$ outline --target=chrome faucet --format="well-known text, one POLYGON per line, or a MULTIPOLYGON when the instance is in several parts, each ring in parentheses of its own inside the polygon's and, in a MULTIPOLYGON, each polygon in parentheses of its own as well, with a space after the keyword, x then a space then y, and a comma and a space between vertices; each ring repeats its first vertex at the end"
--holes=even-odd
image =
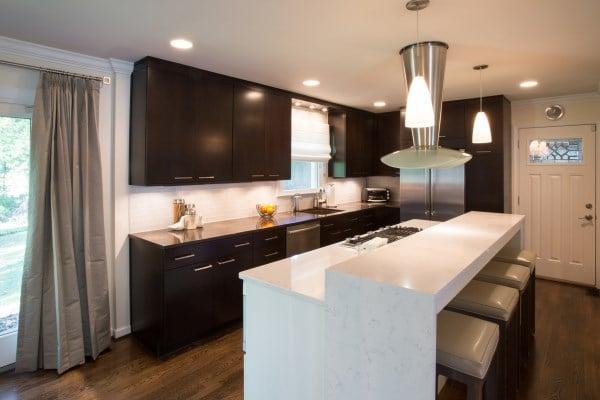
POLYGON ((292 211, 294 214, 300 211, 300 203, 302 196, 299 194, 297 193, 292 196, 292 211))
POLYGON ((314 194, 313 205, 313 207, 319 209, 319 208, 323 208, 323 205, 327 203, 326 193, 324 189, 319 187, 319 191, 314 194))

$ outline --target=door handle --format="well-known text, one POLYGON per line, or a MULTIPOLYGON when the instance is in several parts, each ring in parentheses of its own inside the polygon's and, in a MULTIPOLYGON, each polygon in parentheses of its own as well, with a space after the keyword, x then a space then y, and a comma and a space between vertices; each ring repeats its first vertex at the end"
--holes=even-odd
POLYGON ((586 209, 592 209, 593 207, 594 206, 590 203, 588 203, 585 205, 586 209))
POLYGON ((194 272, 198 272, 200 271, 209 269, 213 267, 213 265, 211 264, 208 265, 203 267, 194 268, 193 270, 194 272))
POLYGON ((254 178, 259 178, 264 177, 264 174, 252 174, 251 177, 254 178))
POLYGON ((265 258, 272 257, 277 255, 280 253, 277 251, 267 254, 265 254, 265 258))
POLYGON ((577 219, 581 220, 584 220, 591 221, 595 218, 591 215, 590 214, 586 215, 584 217, 580 217, 577 219))
POLYGON ((230 259, 225 261, 218 261, 217 264, 222 265, 228 264, 236 261, 235 257, 230 259))
POLYGON ((200 176, 197 178, 203 180, 208 179, 215 179, 215 176, 200 176))
POLYGON ((266 238, 263 240, 267 241, 270 241, 278 239, 278 236, 273 236, 271 237, 266 238))
POLYGON ((316 229, 320 228, 320 225, 316 225, 305 228, 302 228, 294 230, 288 230, 287 232, 288 236, 290 234, 294 234, 302 232, 316 229))
POLYGON ((246 243, 236 244, 234 246, 235 248, 244 247, 250 245, 250 242, 244 242, 246 243))

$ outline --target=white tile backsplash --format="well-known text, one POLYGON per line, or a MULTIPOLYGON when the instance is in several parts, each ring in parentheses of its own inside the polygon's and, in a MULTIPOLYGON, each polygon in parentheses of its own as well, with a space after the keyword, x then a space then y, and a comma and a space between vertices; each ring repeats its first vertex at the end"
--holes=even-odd
MULTIPOLYGON (((248 217, 256 215, 255 204, 262 202, 273 202, 277 204, 279 212, 291 211, 291 202, 289 197, 277 197, 279 182, 253 182, 251 183, 219 184, 202 186, 150 187, 130 186, 129 206, 130 210, 130 232, 138 232, 159 229, 163 228, 172 223, 172 201, 176 198, 184 198, 186 202, 195 204, 198 214, 202 216, 205 223, 231 219, 248 217)), ((336 203, 341 204, 351 202, 360 201, 362 189, 367 179, 327 179, 325 183, 334 182, 336 193, 336 203)), ((312 203, 312 196, 308 195, 303 197, 302 208, 308 208, 312 203)))

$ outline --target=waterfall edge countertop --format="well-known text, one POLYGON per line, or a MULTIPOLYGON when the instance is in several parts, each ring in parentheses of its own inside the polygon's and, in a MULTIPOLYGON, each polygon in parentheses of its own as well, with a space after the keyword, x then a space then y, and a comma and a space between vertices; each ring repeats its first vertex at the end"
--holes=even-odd
POLYGON ((130 236, 141 239, 162 247, 170 247, 185 244, 190 244, 207 240, 221 238, 259 230, 292 225, 304 222, 313 221, 359 211, 381 207, 400 208, 399 202, 377 203, 369 203, 353 202, 339 205, 335 208, 341 211, 325 215, 318 215, 301 212, 296 213, 288 212, 279 213, 271 220, 262 219, 258 216, 252 217, 234 219, 205 223, 203 227, 194 230, 174 231, 163 229, 129 234, 130 236))
MULTIPOLYGON (((349 259, 358 257, 365 253, 343 245, 339 242, 317 249, 257 267, 243 271, 239 275, 241 279, 253 281, 260 284, 281 290, 292 295, 300 295, 323 303, 325 292, 325 276, 326 270, 349 259)), ((425 229, 435 225, 440 222, 414 219, 400 224, 404 226, 425 229)), ((392 245, 393 243, 370 251, 373 252, 392 245)), ((407 239, 402 237, 398 242, 407 239)))
POLYGON ((339 273, 358 279, 364 279, 414 292, 434 296, 437 313, 443 309, 470 280, 522 229, 525 217, 521 215, 480 212, 469 212, 410 236, 357 258, 347 260, 330 268, 327 273, 339 273))

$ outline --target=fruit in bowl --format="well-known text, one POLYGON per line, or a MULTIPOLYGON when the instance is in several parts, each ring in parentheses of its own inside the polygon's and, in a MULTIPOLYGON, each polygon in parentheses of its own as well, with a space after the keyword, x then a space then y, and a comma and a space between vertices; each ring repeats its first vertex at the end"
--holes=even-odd
POLYGON ((273 217, 277 210, 277 205, 270 203, 265 203, 263 204, 257 204, 256 207, 257 211, 261 218, 265 218, 269 219, 273 217))

